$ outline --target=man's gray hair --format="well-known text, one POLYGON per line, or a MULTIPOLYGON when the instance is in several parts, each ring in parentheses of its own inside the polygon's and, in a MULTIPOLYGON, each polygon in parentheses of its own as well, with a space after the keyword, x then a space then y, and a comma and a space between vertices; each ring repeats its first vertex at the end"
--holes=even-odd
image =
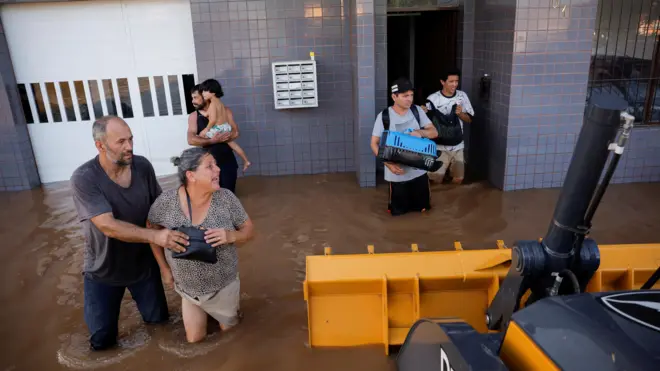
POLYGON ((93 137, 95 141, 102 141, 105 139, 107 126, 108 122, 113 119, 119 119, 119 117, 112 115, 106 115, 108 116, 103 116, 95 120, 92 127, 92 131, 93 137))

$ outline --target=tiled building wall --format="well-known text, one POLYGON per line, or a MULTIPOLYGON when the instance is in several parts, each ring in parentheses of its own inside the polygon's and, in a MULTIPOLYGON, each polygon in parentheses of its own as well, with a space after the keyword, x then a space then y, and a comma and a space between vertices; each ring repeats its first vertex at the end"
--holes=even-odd
MULTIPOLYGON (((387 56, 387 0, 374 0, 375 22, 375 58, 376 70, 375 93, 376 111, 379 112, 388 104, 389 89, 387 56)), ((376 115, 374 113, 374 121, 376 115)))
POLYGON ((562 6, 554 8, 551 0, 542 0, 519 5, 516 14, 516 27, 513 66, 507 151, 507 163, 504 189, 543 188, 561 186, 570 162, 573 150, 583 119, 597 3, 597 0, 573 0, 564 11, 562 6))
POLYGON ((475 97, 478 88, 477 84, 478 80, 474 74, 475 18, 475 2, 479 0, 462 0, 459 9, 459 21, 457 33, 457 38, 458 42, 457 49, 457 63, 462 73, 460 84, 460 89, 466 92, 471 101, 475 101, 479 97, 475 97))
MULTIPOLYGON (((376 111, 373 116, 372 125, 378 113, 388 106, 388 98, 390 95, 390 85, 391 81, 388 80, 388 65, 387 54, 388 50, 387 43, 387 4, 388 0, 374 0, 375 18, 375 43, 376 47, 375 52, 376 74, 375 88, 375 105, 376 111)), ((376 180, 383 179, 384 166, 381 160, 376 159, 376 180)))
MULTIPOLYGON (((477 102, 474 100, 473 93, 475 90, 473 87, 474 83, 473 72, 473 54, 474 50, 473 46, 474 38, 474 0, 461 0, 459 6, 456 53, 456 66, 461 70, 462 74, 459 85, 459 89, 465 91, 474 106, 477 102)), ((465 146, 464 157, 465 161, 470 161, 470 140, 471 124, 464 125, 465 146)))
MULTIPOLYGON (((504 190, 536 188, 561 187, 582 125, 585 105, 598 0, 571 0, 564 11, 562 7, 553 8, 551 0, 519 2, 516 14, 516 26, 508 134, 506 172, 504 184, 504 190)), ((636 127, 612 180, 612 183, 660 181, 660 127, 636 127)))
POLYGON ((381 69, 377 70, 376 59, 376 5, 381 5, 370 0, 355 0, 350 3, 355 4, 356 40, 356 85, 357 89, 356 94, 357 101, 355 102, 357 110, 354 123, 357 133, 355 140, 356 159, 358 163, 359 184, 363 187, 372 187, 376 185, 376 159, 370 147, 370 140, 375 118, 376 104, 377 73, 382 73, 381 69))
MULTIPOLYGON (((357 12, 355 0, 347 0, 345 10, 347 27, 350 37, 349 43, 350 47, 351 83, 352 88, 351 95, 351 117, 354 123, 359 121, 359 97, 358 58, 357 52, 358 50, 358 29, 357 12)), ((360 160, 360 126, 353 124, 353 132, 354 136, 353 147, 356 161, 354 163, 357 181, 360 182, 361 170, 368 168, 368 164, 362 166, 360 160)))
MULTIPOLYGON (((490 93, 488 100, 478 98, 477 94, 471 94, 470 99, 475 101, 475 119, 471 129, 475 131, 480 131, 476 137, 483 138, 479 143, 478 151, 482 151, 482 157, 486 162, 487 180, 498 188, 503 188, 504 173, 506 158, 507 132, 509 123, 509 106, 511 87, 511 67, 513 55, 513 36, 515 24, 516 8, 517 0, 505 0, 482 2, 475 0, 470 1, 466 0, 464 10, 466 16, 464 20, 465 28, 469 28, 471 19, 470 9, 467 5, 474 4, 474 45, 472 65, 473 80, 471 85, 476 92, 481 75, 488 74, 492 79, 490 93)), ((463 57, 469 65, 469 49, 463 44, 463 57)), ((463 37, 469 40, 470 32, 464 30, 463 37)), ((468 75, 470 70, 463 73, 468 75)))
POLYGON ((229 1, 191 0, 195 44, 200 81, 206 78, 217 78, 225 88, 224 102, 233 110, 241 131, 240 144, 254 161, 247 174, 276 175, 354 171, 354 140, 352 106, 352 82, 350 52, 344 7, 349 2, 340 0, 309 1, 305 0, 255 0, 229 1), (313 50, 317 64, 319 100, 319 108, 280 110, 274 110, 271 68, 271 62, 309 59, 313 50))
POLYGON ((21 106, 13 68, 2 24, 0 22, 0 191, 12 191, 29 189, 39 186, 40 182, 27 127, 23 114, 21 106))

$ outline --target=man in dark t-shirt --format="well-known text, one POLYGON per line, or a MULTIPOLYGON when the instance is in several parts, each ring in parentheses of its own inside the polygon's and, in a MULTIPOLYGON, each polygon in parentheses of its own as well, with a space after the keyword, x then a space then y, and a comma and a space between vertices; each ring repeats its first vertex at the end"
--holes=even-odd
POLYGON ((146 228, 148 214, 152 204, 162 191, 150 162, 142 156, 133 155, 133 137, 129 127, 120 117, 106 116, 95 120, 92 131, 99 154, 76 169, 71 178, 73 198, 85 236, 83 273, 84 279, 84 318, 90 332, 90 345, 95 351, 116 346, 120 306, 126 287, 130 290, 145 323, 160 323, 168 320, 169 315, 159 270, 149 244, 155 244, 177 251, 184 251, 188 237, 183 233, 166 229, 157 229, 146 228))
MULTIPOLYGON (((212 138, 205 138, 198 135, 208 124, 208 119, 201 114, 206 111, 208 103, 203 99, 201 86, 199 84, 192 88, 191 93, 192 103, 196 110, 189 115, 188 121, 187 140, 189 145, 201 147, 208 149, 215 159, 217 164, 220 169, 220 186, 235 193, 235 189, 238 172, 238 164, 233 151, 226 142, 230 140, 235 140, 239 135, 238 130, 227 133, 218 133, 212 138)), ((231 110, 227 107, 227 114, 231 119, 232 115, 231 110)))

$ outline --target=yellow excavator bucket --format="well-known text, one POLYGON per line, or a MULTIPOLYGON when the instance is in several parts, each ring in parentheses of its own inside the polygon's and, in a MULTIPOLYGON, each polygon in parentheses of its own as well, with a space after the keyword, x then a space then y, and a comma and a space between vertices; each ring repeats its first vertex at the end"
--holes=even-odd
MULTIPOLYGON (((410 253, 374 253, 374 246, 369 246, 367 254, 332 255, 329 247, 324 255, 306 257, 306 279, 303 284, 308 317, 309 345, 313 347, 340 346, 384 345, 387 354, 390 345, 401 345, 414 321, 426 317, 461 318, 482 333, 487 332, 485 313, 508 271, 511 261, 511 252, 502 241, 497 241, 497 248, 486 250, 463 250, 460 243, 456 242, 453 251, 419 252, 417 245, 412 245, 410 253)), ((600 245, 600 266, 587 287, 588 292, 638 289, 660 265, 660 244, 640 244, 636 245, 600 245)))

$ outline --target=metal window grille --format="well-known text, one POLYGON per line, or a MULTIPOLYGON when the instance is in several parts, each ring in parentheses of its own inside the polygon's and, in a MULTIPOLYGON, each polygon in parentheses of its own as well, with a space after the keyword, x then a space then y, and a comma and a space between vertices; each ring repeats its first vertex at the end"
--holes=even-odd
POLYGON ((628 112, 633 115, 639 124, 660 124, 660 79, 658 37, 660 30, 660 0, 601 0, 598 6, 594 35, 590 71, 588 97, 593 92, 604 90, 621 96, 629 103, 628 112))

